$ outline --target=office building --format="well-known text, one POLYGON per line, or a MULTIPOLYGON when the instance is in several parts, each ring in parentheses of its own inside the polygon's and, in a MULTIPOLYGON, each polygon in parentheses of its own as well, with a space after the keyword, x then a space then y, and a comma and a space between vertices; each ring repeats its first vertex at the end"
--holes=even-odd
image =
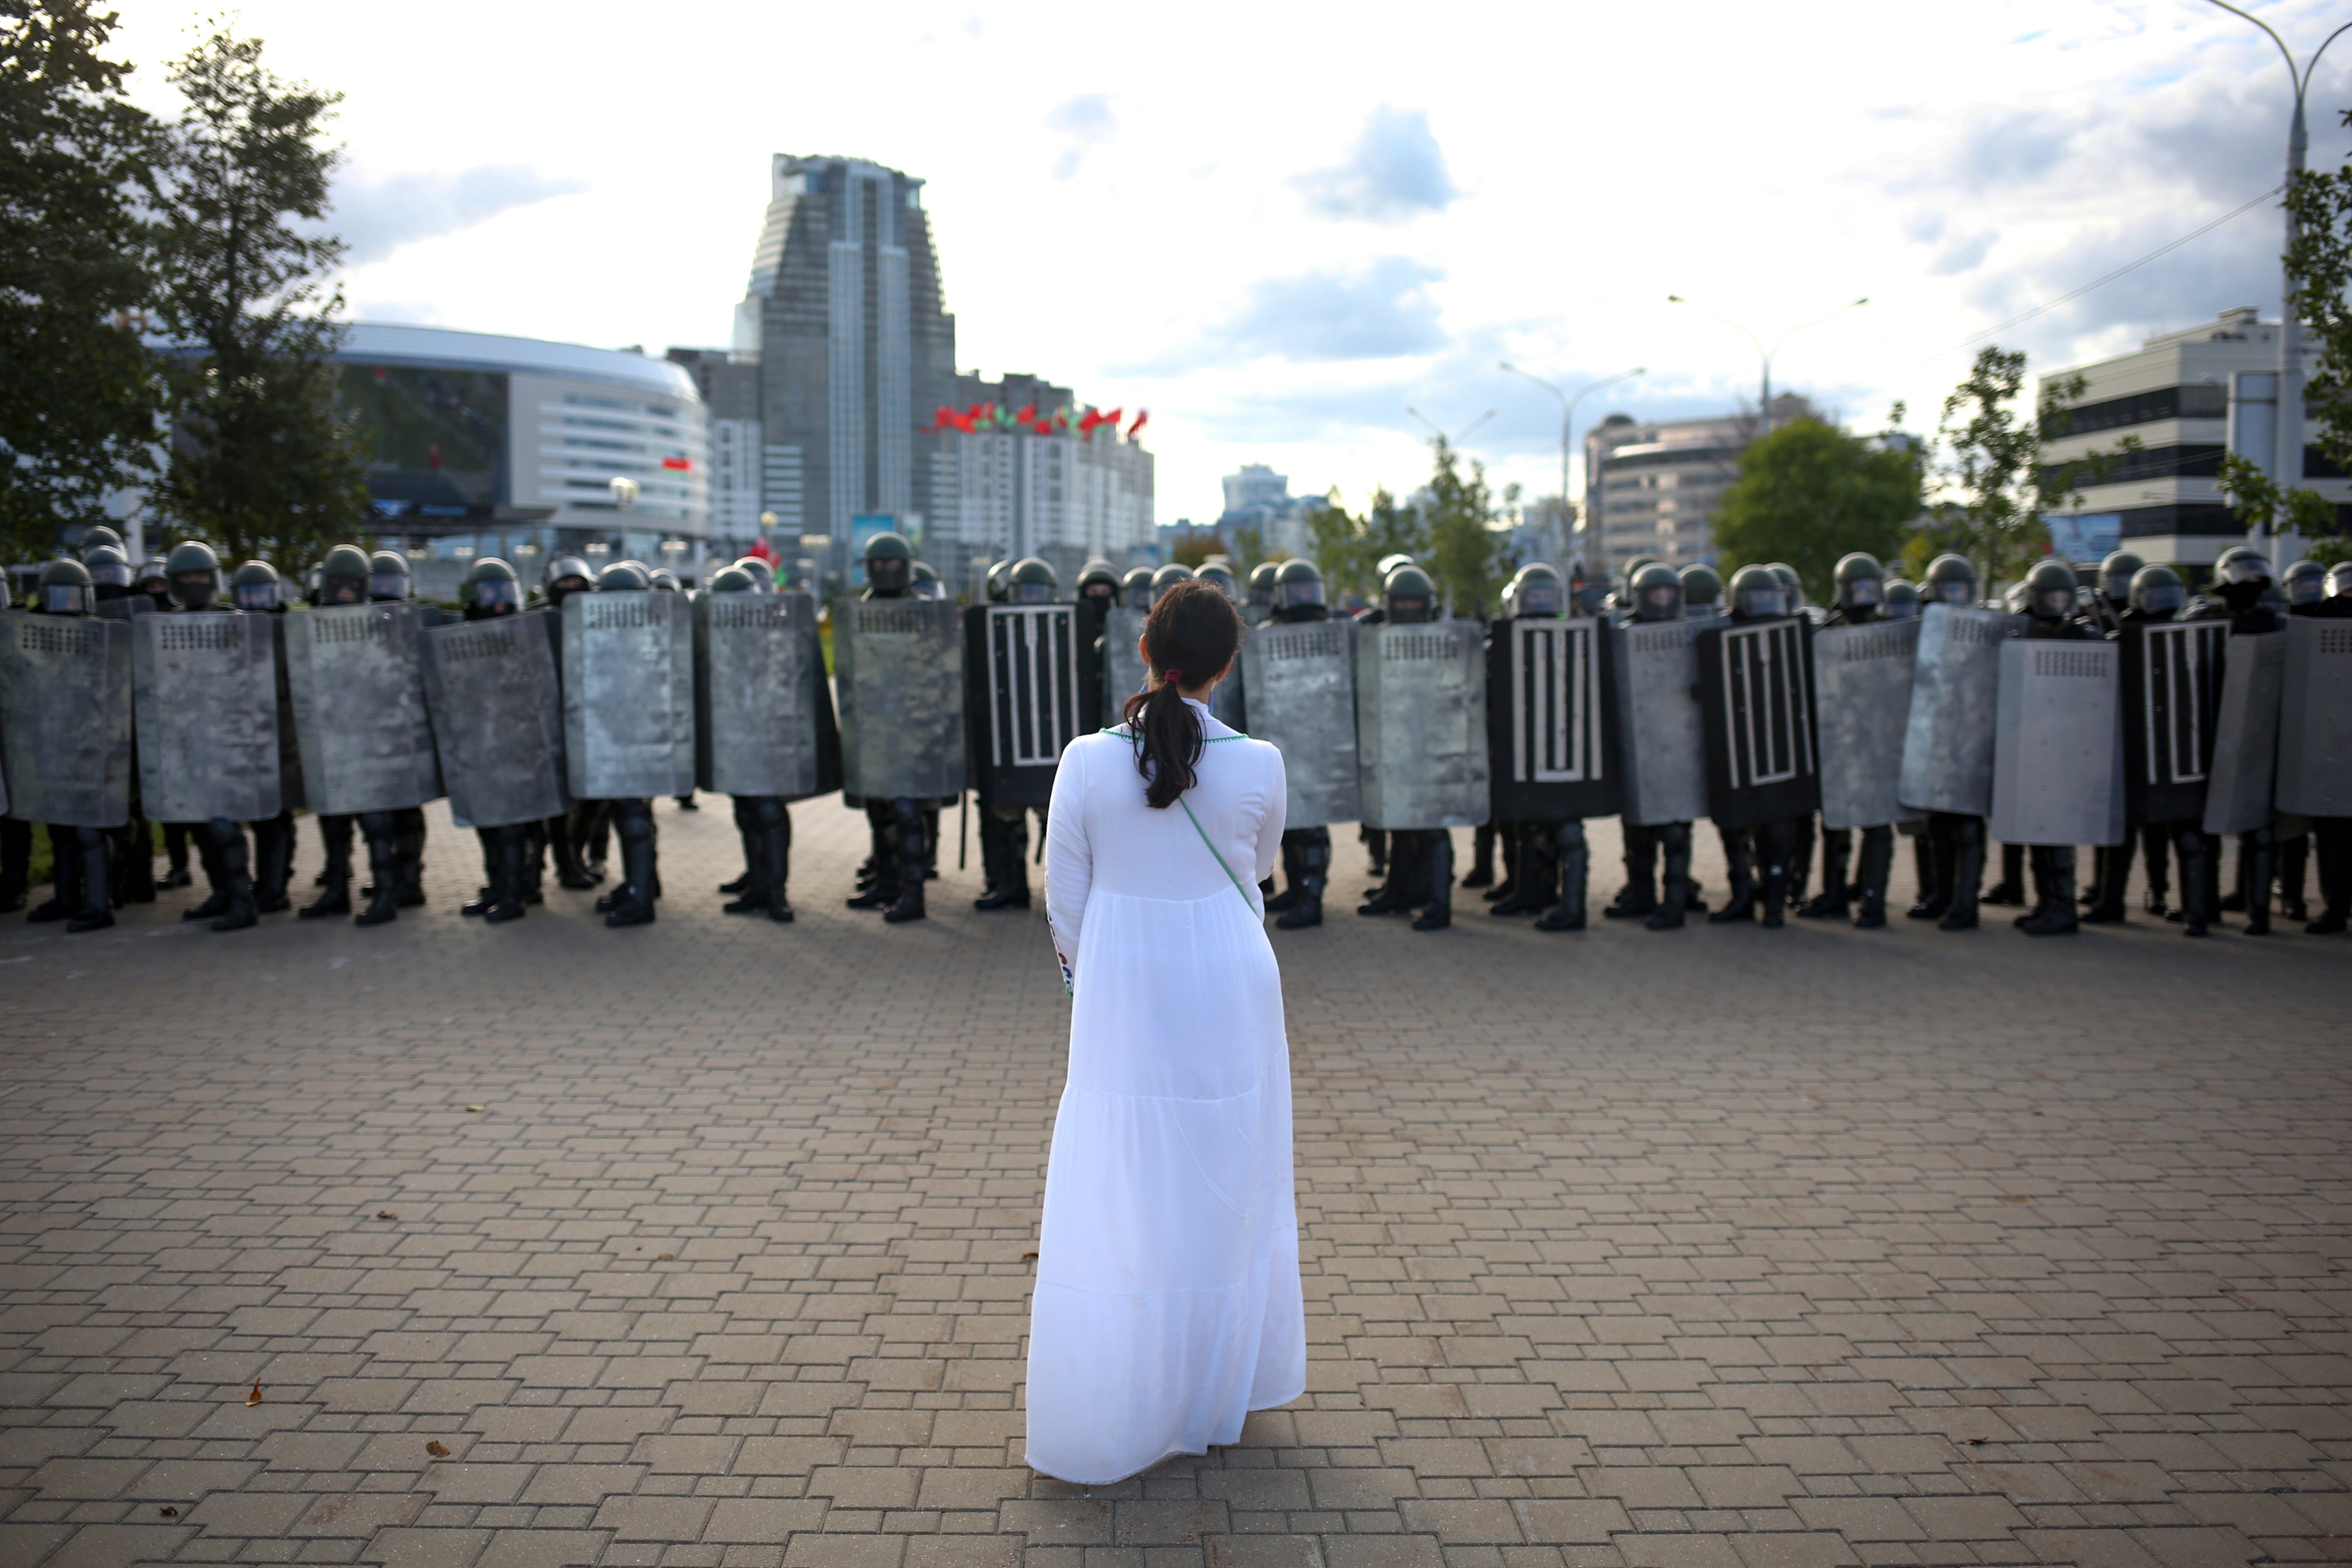
POLYGON ((992 409, 1006 417, 1031 409, 1035 416, 1024 426, 1002 419, 979 419, 971 430, 950 427, 934 430, 933 508, 921 547, 925 556, 957 592, 972 593, 994 560, 1035 556, 1050 563, 1068 588, 1087 560, 1101 556, 1125 566, 1132 551, 1151 542, 1154 513, 1154 467, 1151 453, 1108 424, 1082 434, 1075 426, 1085 411, 1071 390, 1033 375, 1012 373, 992 381, 975 373, 957 377, 952 408, 961 414, 992 409), (1055 426, 1050 434, 1037 433, 1036 418, 1055 426))
MULTIPOLYGON (((2110 455, 2095 483, 2079 474, 2074 503, 2045 519, 2060 551, 2077 559, 2092 559, 2119 543, 2150 561, 2202 568, 2248 532, 2221 496, 2221 462, 2232 447, 2232 419, 2251 438, 2239 442, 2266 470, 2273 466, 2278 323, 2262 321, 2254 308, 2237 308, 2199 326, 2150 338, 2134 353, 2049 373, 2049 380, 2082 376, 2086 384, 2050 426, 2042 453, 2045 468, 2081 461, 2095 452, 2110 455), (2137 449, 2123 449, 2126 437, 2137 437, 2137 449)), ((2340 527, 2352 525, 2352 481, 2316 447, 2305 445, 2301 472, 2282 483, 2313 489, 2336 506, 2340 527)), ((2306 413, 2305 432, 2316 422, 2306 413)))
POLYGON ((1267 465, 1252 463, 1222 479, 1225 508, 1213 525, 1231 549, 1245 549, 1239 536, 1241 530, 1254 530, 1265 557, 1311 554, 1311 538, 1307 519, 1328 503, 1319 496, 1296 497, 1290 495, 1288 477, 1276 472, 1267 465))
MULTIPOLYGON (((1585 543, 1601 573, 1614 574, 1634 555, 1651 555, 1676 565, 1716 560, 1710 528, 1724 492, 1737 478, 1738 455, 1760 431, 1754 415, 1738 414, 1671 421, 1639 422, 1624 413, 1612 413, 1585 437, 1585 518, 1588 530, 1599 530, 1597 542, 1588 533, 1585 543)), ((1814 414, 1808 399, 1785 393, 1771 400, 1775 426, 1814 414)))
POLYGON ((685 367, 693 378, 708 412, 710 454, 709 468, 709 531, 714 553, 742 554, 761 533, 761 447, 759 393, 759 365, 756 356, 719 350, 672 348, 667 358, 685 367))

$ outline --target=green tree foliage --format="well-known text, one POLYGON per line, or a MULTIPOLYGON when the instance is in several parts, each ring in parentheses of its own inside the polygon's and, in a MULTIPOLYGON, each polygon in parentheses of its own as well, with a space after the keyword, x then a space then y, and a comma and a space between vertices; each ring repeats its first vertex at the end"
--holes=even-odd
MULTIPOLYGON (((2315 369, 2306 378, 2306 403, 2316 405, 2321 418, 2316 441, 2338 466, 2352 469, 2352 157, 2336 173, 2306 172, 2297 176, 2286 194, 2286 204, 2298 224, 2297 234, 2284 258, 2295 310, 2310 329, 2315 369)), ((2344 111, 2344 124, 2352 128, 2352 110, 2344 111)))
POLYGON ((2330 539, 2336 531, 2336 508, 2316 491, 2302 486, 2283 488, 2256 462, 2232 455, 2223 458, 2219 485, 2236 516, 2251 529, 2257 525, 2278 534, 2296 530, 2312 539, 2330 539))
POLYGON ((1324 507, 1309 513, 1307 521, 1312 557, 1323 577, 1328 599, 1335 605, 1349 596, 1369 603, 1378 595, 1377 563, 1390 555, 1402 553, 1419 557, 1426 553, 1429 542, 1426 529, 1418 510, 1409 504, 1401 506, 1388 489, 1377 489, 1363 517, 1349 515, 1333 491, 1324 507))
POLYGON ((1171 563, 1197 569, 1211 557, 1230 554, 1222 538, 1213 531, 1199 531, 1187 534, 1173 544, 1171 551, 1171 563))
POLYGON ((142 210, 152 192, 158 142, 153 123, 121 95, 129 65, 101 58, 117 15, 93 13, 87 0, 0 0, 0 552, 16 561, 49 556, 68 527, 98 521, 103 491, 136 480, 148 468, 161 398, 157 363, 139 336, 140 310, 150 303, 150 230, 142 210))
POLYGON ((1507 536, 1490 526, 1499 515, 1483 465, 1472 461, 1465 471, 1461 458, 1444 437, 1433 438, 1433 472, 1428 487, 1426 569, 1456 616, 1484 616, 1499 605, 1501 594, 1516 564, 1507 536))
POLYGON ((2066 409, 2088 385, 2081 375, 2042 382, 2036 415, 2021 419, 2014 409, 2027 374, 2025 353, 1989 345, 1979 351, 1969 374, 1945 401, 1938 436, 1948 457, 1940 475, 1953 503, 1938 509, 1928 531, 1935 549, 1958 552, 1976 563, 1989 591, 2021 575, 2050 549, 2042 514, 2063 509, 2078 497, 2081 484, 2097 479, 2112 458, 2097 451, 2063 464, 2046 465, 2040 459, 2044 434, 2065 429, 2066 409))
MULTIPOLYGON (((1906 532, 1920 516, 1922 500, 1921 455, 1899 443, 1874 444, 1811 416, 1802 416, 1750 443, 1740 455, 1737 479, 1725 492, 1712 529, 1725 575, 1744 564, 1772 562, 1790 563, 1809 584, 1828 584, 1841 555, 1862 550, 1890 564, 1898 559, 1906 532)), ((1899 405, 1891 423, 1900 422, 1899 405)))
POLYGON ((341 96, 283 81, 263 68, 261 41, 215 33, 173 66, 171 78, 188 103, 173 132, 161 200, 161 309, 167 329, 184 346, 169 362, 174 438, 158 499, 182 534, 212 542, 228 562, 257 555, 291 570, 362 528, 367 501, 352 422, 335 405, 338 292, 323 281, 342 255, 341 241, 319 232, 340 152, 323 145, 324 124, 341 96))

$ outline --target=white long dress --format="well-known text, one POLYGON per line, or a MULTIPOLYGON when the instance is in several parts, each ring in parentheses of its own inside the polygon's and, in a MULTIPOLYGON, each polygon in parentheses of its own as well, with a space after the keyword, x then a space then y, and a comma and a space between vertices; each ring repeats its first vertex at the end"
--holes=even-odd
POLYGON ((1049 913, 1058 948, 1072 960, 1074 994, 1067 1079, 1053 1130, 1026 1370, 1027 1463, 1065 1481, 1103 1485, 1137 1474, 1166 1458, 1238 1441, 1247 1411, 1286 1404, 1304 1393, 1307 1348, 1297 1252, 1288 1058, 1279 976, 1255 888, 1276 862, 1286 804, 1283 760, 1272 745, 1241 737, 1193 702, 1209 740, 1186 801, 1244 890, 1222 868, 1181 805, 1149 808, 1131 740, 1122 732, 1080 738, 1063 752, 1051 805, 1046 876, 1049 913))

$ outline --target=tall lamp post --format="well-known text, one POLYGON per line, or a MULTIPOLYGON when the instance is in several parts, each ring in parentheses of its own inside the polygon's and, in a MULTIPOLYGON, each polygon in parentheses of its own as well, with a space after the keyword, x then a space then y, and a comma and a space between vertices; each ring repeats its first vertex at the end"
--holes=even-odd
MULTIPOLYGON (((2294 281, 2283 264, 2275 424, 2275 453, 2272 478, 2283 492, 2303 479, 2303 400, 2301 378, 2300 324, 2294 302, 2294 281)), ((2254 24, 2274 43, 2288 68, 2293 97, 2287 151, 2286 184, 2290 191, 2297 176, 2305 171, 2308 142, 2305 110, 2307 89, 2321 57, 2331 43, 2352 27, 2348 22, 2329 34, 2300 68, 2290 47, 2266 22, 2226 0, 2210 0, 2219 7, 2254 24)), ((2291 206, 2284 220, 2285 252, 2293 249, 2300 230, 2291 206)), ((2275 542, 2266 538, 2267 529, 2259 522, 2250 531, 2250 542, 2274 552, 2275 542)))
MULTIPOLYGON (((1772 429, 1770 375, 1772 359, 1788 339, 1799 332, 1824 322, 1869 302, 1866 295, 1829 312, 1784 330, 1768 347, 1754 332, 1743 324, 1717 315, 1711 318, 1746 335, 1758 352, 1761 364, 1761 395, 1760 408, 1763 434, 1769 436, 1772 429)), ((1686 305, 1691 302, 1680 295, 1668 295, 1668 302, 1686 305)))
MULTIPOLYGON (((1570 506, 1570 471, 1572 420, 1575 408, 1586 395, 1646 374, 1643 366, 1583 384, 1571 395, 1562 392, 1557 385, 1505 361, 1497 368, 1533 383, 1552 395, 1563 405, 1560 444, 1561 487, 1560 495, 1563 510, 1570 506)), ((1589 556, 1597 540, 1591 517, 1586 516, 1582 531, 1594 535, 1587 539, 1585 554, 1589 556)), ((1570 545, 1570 531, 1563 528, 1563 551, 1570 545)))
POLYGON ((1498 409, 1489 409, 1459 432, 1450 437, 1431 420, 1415 408, 1408 405, 1404 411, 1429 430, 1433 437, 1447 443, 1449 447, 1458 447, 1465 437, 1498 414, 1498 409))

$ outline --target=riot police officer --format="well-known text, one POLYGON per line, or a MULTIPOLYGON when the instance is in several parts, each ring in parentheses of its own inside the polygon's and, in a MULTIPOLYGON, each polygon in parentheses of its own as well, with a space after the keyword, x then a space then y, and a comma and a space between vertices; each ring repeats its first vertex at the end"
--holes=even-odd
MULTIPOLYGON (((1906 912, 1908 918, 1937 921, 1939 929, 1953 931, 1976 929, 1986 842, 1984 817, 1969 813, 1929 812, 1927 837, 1932 878, 1922 878, 1920 900, 1906 912)), ((1947 552, 1931 562, 1923 586, 1923 599, 1960 608, 1975 607, 1979 596, 1976 571, 1965 557, 1947 552)))
POLYGON ((2119 548, 2109 552, 2103 560, 2098 570, 2097 603, 2095 606, 2103 629, 2112 630, 2120 626, 2130 606, 2132 583, 2146 563, 2137 553, 2119 548))
MULTIPOLYGON (((297 911, 299 919, 317 919, 351 913, 351 854, 355 819, 352 815, 319 813, 316 819, 323 847, 324 866, 315 884, 324 889, 320 898, 297 911)), ((368 603, 373 568, 368 553, 355 545, 344 544, 331 549, 320 565, 320 579, 313 603, 320 607, 368 603)))
MULTIPOLYGON (((1622 824, 1624 884, 1602 913, 1608 919, 1640 919, 1653 931, 1683 929, 1688 914, 1706 912, 1696 881, 1690 877, 1692 824, 1679 821, 1643 825, 1628 821, 1622 824)), ((1628 625, 1713 617, 1712 606, 1691 611, 1682 599, 1684 575, 1664 563, 1649 559, 1637 567, 1618 597, 1624 607, 1620 624, 1628 625)), ((1703 589, 1716 577, 1711 569, 1697 581, 1703 589)))
MULTIPOLYGON (((596 900, 595 911, 604 915, 607 928, 618 929, 653 923, 661 889, 658 873, 656 832, 650 796, 630 796, 594 802, 604 810, 602 819, 620 839, 624 879, 612 891, 596 900)), ((604 567, 591 592, 651 591, 650 573, 641 563, 625 559, 604 567)))
MULTIPOLYGON (((52 855, 54 897, 31 910, 26 919, 36 922, 64 921, 67 932, 74 935, 113 926, 112 844, 106 829, 51 823, 46 825, 52 855)), ((31 612, 47 616, 75 617, 96 616, 98 603, 90 573, 81 563, 70 560, 52 560, 42 568, 35 588, 31 612)))
MULTIPOLYGON (((2169 889, 2168 846, 2175 834, 2175 825, 2127 821, 2124 843, 2116 847, 2094 846, 2092 886, 2084 892, 2083 923, 2117 923, 2125 921, 2128 874, 2136 847, 2144 858, 2147 884, 2145 908, 2152 916, 2167 917, 2169 889)), ((2186 601, 2186 592, 2178 576, 2168 566, 2134 566, 2131 580, 2120 606, 2109 598, 2105 573, 2117 560, 2137 561, 2128 552, 2113 552, 2102 564, 2101 594, 2118 630, 2132 625, 2171 621, 2186 601)))
POLYGON ((1077 636, 1082 647, 1088 645, 1100 635, 1107 612, 1119 603, 1120 578, 1115 568, 1108 561, 1094 559, 1086 563, 1076 582, 1076 600, 1081 612, 1077 636))
POLYGON ((919 560, 914 562, 911 570, 912 593, 915 597, 934 602, 944 601, 947 595, 944 584, 936 570, 924 562, 919 560))
POLYGON ((1203 561, 1196 574, 1200 580, 1210 582, 1219 589, 1230 602, 1238 603, 1241 597, 1240 587, 1230 559, 1221 556, 1213 556, 1203 561))
MULTIPOLYGON (((1005 804, 990 797, 984 784, 989 771, 982 767, 976 774, 984 892, 972 902, 976 910, 1028 910, 1033 902, 1027 879, 1028 805, 1005 804)), ((1058 597, 1058 577, 1049 563, 1034 556, 1015 563, 1003 576, 1004 603, 1014 605, 1053 604, 1058 597)), ((978 724, 991 705, 984 684, 992 679, 982 640, 986 635, 986 611, 977 608, 967 612, 969 631, 966 669, 968 722, 978 724)), ((977 730, 970 742, 973 757, 983 755, 977 730)))
MULTIPOLYGON (((1537 929, 1551 931, 1581 931, 1587 924, 1589 848, 1581 817, 1555 816, 1541 820, 1525 820, 1501 825, 1511 885, 1508 893, 1495 900, 1491 912, 1498 917, 1535 913, 1537 929)), ((1489 629, 1490 670, 1498 668, 1492 655, 1496 638, 1509 636, 1507 621, 1559 619, 1567 612, 1566 586, 1558 571, 1547 563, 1533 563, 1520 569, 1505 596, 1506 621, 1489 629)), ((1495 726, 1496 714, 1490 709, 1490 740, 1495 747, 1490 777, 1499 780, 1508 776, 1507 725, 1495 726)))
MULTIPOLYGON (((1450 829, 1441 828, 1388 830, 1388 879, 1359 908, 1358 914, 1369 916, 1419 910, 1412 928, 1421 932, 1444 929, 1451 925, 1454 854, 1450 829)), ((1383 624, 1423 625, 1436 618, 1436 597, 1433 584, 1417 565, 1405 564, 1390 571, 1383 582, 1383 624)))
POLYGON ((91 576, 96 605, 128 599, 132 592, 132 573, 127 557, 120 548, 110 544, 86 545, 82 552, 81 563, 91 576))
POLYGON ((1279 566, 1273 561, 1265 561, 1251 569, 1247 581, 1247 601, 1244 610, 1244 620, 1251 624, 1259 624, 1271 618, 1275 605, 1279 566))
MULTIPOLYGON (((936 805, 912 796, 864 801, 870 833, 872 880, 846 903, 852 909, 882 910, 886 923, 903 923, 927 918, 924 881, 930 854, 928 810, 936 805)), ((861 597, 867 600, 887 600, 911 596, 913 552, 905 538, 887 531, 868 540, 863 560, 867 585, 861 597)), ((1000 561, 990 572, 990 598, 995 602, 1013 563, 1000 561)))
MULTIPOLYGON (((1883 565, 1868 552, 1855 552, 1840 558, 1833 572, 1834 603, 1822 621, 1825 626, 1860 626, 1881 618, 1885 587, 1883 565)), ((1822 835, 1822 891, 1797 911, 1804 919, 1844 919, 1854 899, 1846 876, 1853 847, 1853 829, 1823 827, 1822 835)), ((1875 929, 1885 924, 1885 897, 1893 858, 1893 828, 1889 824, 1863 827, 1862 851, 1858 867, 1862 911, 1854 922, 1863 929, 1875 929)))
MULTIPOLYGON (((2352 817, 2313 817, 2311 834, 2322 905, 2321 913, 2304 927, 2308 934, 2341 934, 2352 924, 2352 817)), ((2324 573, 2322 596, 2315 602, 2296 602, 2291 590, 2291 614, 2326 619, 2352 618, 2352 561, 2337 563, 2324 573)))
MULTIPOLYGON (((2079 928, 2075 897, 2076 849, 2072 844, 2027 846, 2035 895, 2034 907, 2013 922, 2030 936, 2074 933, 2079 928)), ((2037 563, 2025 578, 2025 602, 2030 621, 2025 636, 2036 639, 2097 640, 2100 634, 2079 618, 2077 587, 2073 568, 2054 557, 2037 563)))
MULTIPOLYGON (((1801 885, 1793 858, 1800 839, 1799 820, 1783 818, 1748 828, 1717 828, 1726 857, 1729 889, 1725 905, 1706 917, 1712 924, 1760 918, 1767 930, 1781 928, 1791 889, 1801 885)), ((1730 583, 1730 620, 1735 626, 1801 614, 1796 600, 1801 591, 1790 586, 1795 574, 1784 568, 1751 565, 1739 568, 1730 583)), ((1811 816, 1801 819, 1810 830, 1811 816)))
POLYGON ((1131 609, 1148 609, 1152 592, 1153 574, 1152 568, 1139 566, 1130 569, 1119 578, 1119 602, 1121 607, 1131 609))
MULTIPOLYGON (((1390 835, 1385 830, 1360 825, 1359 838, 1367 850, 1369 875, 1385 879, 1389 874, 1390 835)), ((1384 595, 1387 578, 1399 568, 1415 565, 1411 554, 1395 552, 1381 559, 1375 568, 1375 578, 1381 585, 1384 595)), ((1360 625, 1383 625, 1390 617, 1384 596, 1358 614, 1356 618, 1360 625)), ((1375 888, 1368 892, 1368 898, 1377 896, 1381 889, 1375 888)))
MULTIPOLYGON (((1331 860, 1329 826, 1286 827, 1280 842, 1285 889, 1266 899, 1265 906, 1281 930, 1299 930, 1321 925, 1324 917, 1323 903, 1331 860)), ((1328 620, 1330 616, 1321 575, 1314 562, 1295 557, 1276 566, 1267 618, 1272 624, 1286 625, 1328 620)))
MULTIPOLYGON (((600 803, 579 802, 565 813, 548 817, 534 838, 534 877, 539 874, 541 849, 553 854, 559 887, 580 891, 598 886, 606 876, 602 848, 610 822, 600 803), (593 836, 597 850, 593 866, 583 853, 593 836)), ((593 574, 583 556, 568 552, 551 553, 542 571, 541 597, 530 608, 543 613, 540 619, 554 656, 559 682, 562 678, 561 607, 572 594, 593 591, 593 574)), ((744 558, 762 566, 755 557, 744 558)))
MULTIPOLYGON (((2309 919, 2305 895, 2314 836, 2309 827, 2290 833, 2284 829, 2307 818, 2283 818, 2275 849, 2281 914, 2289 921, 2303 922, 2309 919)), ((2326 569, 2315 561, 2302 559, 2289 565, 2282 575, 2279 585, 2288 616, 2308 616, 2317 614, 2326 596, 2326 569)))
POLYGON ((1881 617, 1891 620, 1917 619, 1922 606, 1919 587, 1898 576, 1887 578, 1884 585, 1885 601, 1881 608, 1881 617))
POLYGON ((1713 566, 1705 563, 1693 563, 1680 569, 1683 613, 1688 618, 1705 618, 1719 614, 1723 585, 1721 576, 1713 566))
MULTIPOLYGON (((181 913, 184 921, 208 921, 216 932, 249 928, 258 921, 247 848, 242 827, 234 820, 225 817, 186 825, 211 889, 207 899, 181 913)), ((222 613, 232 607, 221 603, 226 584, 217 555, 207 543, 189 540, 174 546, 165 558, 165 568, 174 611, 191 614, 222 613)))
MULTIPOLYGON (((543 901, 531 873, 532 824, 521 823, 476 829, 483 858, 485 882, 474 900, 461 906, 461 915, 482 918, 486 924, 504 923, 526 916, 529 905, 543 901)), ((498 557, 480 557, 470 565, 460 585, 461 619, 468 623, 518 615, 523 606, 520 582, 511 566, 498 557)))
MULTIPOLYGON (((2189 620, 2227 620, 2232 636, 2274 634, 2284 629, 2284 619, 2269 601, 2273 586, 2272 568, 2267 555, 2247 545, 2239 545, 2224 552, 2215 563, 2215 575, 2208 594, 2181 618, 2189 620)), ((2220 910, 2246 913, 2245 935, 2269 934, 2271 886, 2274 873, 2276 847, 2273 826, 2267 825, 2239 834, 2235 889, 2215 902, 2220 910)), ((2218 880, 2218 855, 2208 868, 2209 887, 2218 880)))
MULTIPOLYGON (((740 878, 719 886, 719 892, 734 896, 721 909, 728 914, 764 914, 778 923, 790 923, 795 918, 786 895, 793 827, 784 798, 771 795, 740 795, 732 796, 734 820, 745 858, 745 871, 740 878)), ((711 595, 759 594, 754 574, 731 565, 713 575, 708 590, 711 595)))
MULTIPOLYGON (((281 912, 291 907, 288 892, 296 845, 295 806, 288 800, 276 817, 251 823, 256 910, 260 914, 281 912)), ((236 608, 246 613, 281 616, 288 612, 280 574, 265 561, 252 560, 242 563, 231 577, 230 591, 236 608)), ((299 778, 299 766, 291 729, 282 635, 278 640, 278 681, 281 775, 290 773, 299 778)))

